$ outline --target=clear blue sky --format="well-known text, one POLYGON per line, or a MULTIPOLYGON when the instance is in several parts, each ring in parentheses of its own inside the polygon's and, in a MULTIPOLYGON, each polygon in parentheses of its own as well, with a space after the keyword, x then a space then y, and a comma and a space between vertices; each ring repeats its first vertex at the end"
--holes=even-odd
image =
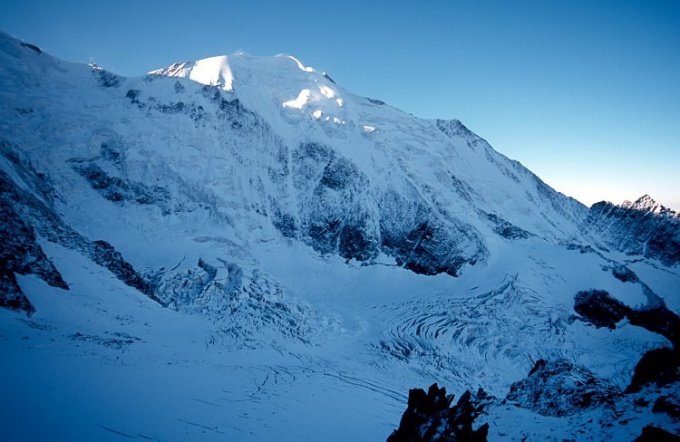
POLYGON ((180 61, 243 51, 256 55, 292 54, 315 69, 328 72, 338 83, 353 93, 380 99, 422 118, 458 118, 507 156, 519 160, 555 188, 588 204, 602 200, 618 202, 648 193, 664 204, 680 211, 680 0, 544 1, 353 1, 209 1, 166 0, 68 1, 0 0, 0 28, 68 61, 93 62, 122 75, 136 75, 180 61))

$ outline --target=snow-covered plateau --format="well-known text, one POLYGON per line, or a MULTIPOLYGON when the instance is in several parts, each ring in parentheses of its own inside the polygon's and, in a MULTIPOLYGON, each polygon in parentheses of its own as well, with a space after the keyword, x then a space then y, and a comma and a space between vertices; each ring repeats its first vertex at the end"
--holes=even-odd
MULTIPOLYGON (((484 407, 473 420, 474 429, 488 424, 488 440, 635 440, 647 426, 680 435, 680 390, 677 346, 680 320, 680 216, 647 197, 620 206, 603 202, 588 208, 552 189, 519 163, 500 154, 460 122, 418 119, 378 100, 354 96, 329 78, 289 56, 261 57, 239 54, 177 64, 141 77, 124 78, 95 66, 68 63, 52 57, 34 46, 0 32, 0 307, 0 439, 8 441, 269 441, 374 441, 387 439, 400 424, 411 390, 437 383, 458 399, 465 391, 483 389, 484 407)), ((446 425, 429 423, 430 437, 443 436, 446 425)))

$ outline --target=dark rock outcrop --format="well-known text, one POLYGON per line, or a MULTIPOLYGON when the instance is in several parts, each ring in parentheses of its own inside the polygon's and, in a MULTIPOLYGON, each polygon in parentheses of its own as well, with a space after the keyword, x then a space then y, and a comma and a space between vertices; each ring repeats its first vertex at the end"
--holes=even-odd
POLYGON ((131 264, 124 260, 122 256, 112 245, 105 241, 101 240, 93 241, 90 251, 90 256, 92 260, 101 266, 106 268, 122 281, 126 284, 137 289, 153 298, 153 294, 151 286, 138 274, 131 264))
POLYGON ((429 389, 427 393, 421 389, 410 389, 407 409, 402 416, 399 428, 390 435, 386 441, 391 442, 450 441, 486 441, 489 427, 487 423, 473 431, 473 422, 493 399, 481 389, 474 395, 467 391, 461 396, 456 405, 451 406, 454 396, 447 396, 445 388, 439 388, 435 382, 429 389))
POLYGON ((680 420, 680 393, 676 390, 674 395, 660 396, 655 402, 652 409, 653 413, 664 413, 672 417, 676 421, 680 420))
POLYGON ((615 329, 617 323, 623 319, 630 313, 631 309, 616 299, 610 296, 608 292, 601 290, 592 290, 588 291, 580 291, 575 297, 575 301, 574 310, 586 321, 597 327, 606 327, 610 329, 615 329))
POLYGON ((680 349, 680 317, 664 305, 660 305, 652 308, 633 309, 627 314, 631 324, 643 327, 652 332, 657 333, 665 337, 672 343, 675 350, 680 349))
POLYGON ((627 394, 639 391, 646 385, 651 384, 655 384, 658 386, 667 385, 680 380, 680 374, 677 369, 680 365, 680 358, 677 351, 669 348, 662 348, 651 350, 644 354, 636 366, 633 377, 630 384, 626 390, 627 394))
POLYGON ((0 307, 5 307, 30 313, 34 312, 35 308, 21 290, 14 274, 35 274, 49 285, 67 290, 70 288, 52 263, 47 257, 38 242, 33 228, 22 220, 19 214, 14 210, 14 206, 17 202, 13 184, 9 178, 4 172, 0 171, 0 241, 1 245, 0 250, 0 307))
POLYGON ((680 442, 680 437, 677 436, 662 429, 649 425, 644 427, 640 436, 635 439, 635 442, 680 442))
MULTIPOLYGON (((666 307, 660 298, 655 306, 636 309, 627 306, 610 296, 608 292, 600 290, 581 291, 576 295, 574 309, 585 321, 597 327, 607 327, 613 330, 621 319, 627 318, 632 325, 643 327, 649 331, 662 335, 672 343, 673 348, 662 348, 651 350, 644 354, 637 364, 630 384, 626 389, 626 393, 634 393, 651 384, 659 386, 669 385, 680 379, 680 355, 678 344, 680 337, 680 317, 666 307)), ((626 282, 639 282, 636 276, 626 268, 613 268, 614 277, 626 282)), ((642 289, 649 290, 644 284, 642 289)))
POLYGON ((614 386, 596 377, 590 372, 584 368, 576 366, 564 360, 548 361, 542 359, 537 362, 526 378, 512 385, 506 399, 509 401, 516 402, 518 406, 532 410, 541 415, 558 417, 572 415, 587 409, 607 404, 613 404, 620 391, 614 386))
POLYGON ((43 51, 37 46, 29 43, 23 42, 22 41, 21 46, 22 46, 30 49, 40 54, 43 51))
MULTIPOLYGON (((86 179, 94 190, 100 193, 103 197, 112 202, 121 203, 128 201, 143 205, 156 205, 161 208, 164 215, 170 213, 169 200, 169 192, 165 188, 158 186, 149 186, 142 183, 111 176, 104 171, 95 163, 77 164, 74 169, 86 179)), ((109 154, 115 157, 115 153, 109 154)), ((109 149, 104 152, 111 152, 109 149)))
POLYGON ((494 233, 507 239, 515 240, 528 238, 534 236, 534 235, 527 231, 516 226, 504 219, 494 214, 485 214, 486 218, 493 223, 494 227, 493 228, 494 233))
POLYGON ((632 271, 626 267, 622 265, 617 265, 610 268, 613 276, 622 282, 640 283, 640 281, 636 274, 632 271))
MULTIPOLYGON (((576 295, 574 309, 585 321, 597 327, 607 327, 613 330, 621 319, 627 318, 632 325, 643 327, 649 331, 662 335, 672 343, 673 348, 660 348, 651 350, 644 354, 635 367, 634 374, 630 384, 626 389, 626 393, 634 393, 639 391, 647 385, 666 386, 678 381, 680 377, 680 352, 678 352, 678 341, 680 337, 680 317, 666 307, 661 299, 656 300, 657 304, 651 307, 635 309, 627 306, 610 296, 606 291, 599 290, 581 291, 576 295)), ((622 281, 640 283, 635 274, 622 267, 615 267, 612 271, 615 276, 622 281)), ((649 291, 648 287, 643 285, 643 289, 649 291)))
MULTIPOLYGON (((608 292, 600 290, 579 291, 575 297, 574 304, 574 311, 579 314, 583 320, 597 327, 605 327, 614 329, 619 321, 626 318, 634 325, 642 327, 652 332, 660 334, 669 340, 677 350, 680 337, 680 317, 665 306, 664 302, 659 298, 655 300, 656 305, 635 309, 627 306, 611 296, 608 292)), ((623 274, 628 281, 636 281, 628 278, 635 275, 631 272, 623 274)), ((647 286, 643 286, 643 290, 649 290, 647 286)))

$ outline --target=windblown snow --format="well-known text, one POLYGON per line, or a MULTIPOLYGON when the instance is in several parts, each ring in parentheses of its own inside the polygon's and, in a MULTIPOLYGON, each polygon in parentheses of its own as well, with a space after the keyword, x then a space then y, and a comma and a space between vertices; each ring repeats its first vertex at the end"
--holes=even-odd
MULTIPOLYGON (((176 64, 137 78, 120 77, 105 70, 64 62, 5 34, 0 34, 0 170, 4 235, 25 245, 3 251, 2 284, 14 282, 35 310, 33 314, 0 308, 2 440, 358 440, 385 440, 398 425, 410 390, 437 382, 456 394, 480 387, 502 400, 512 384, 525 378, 538 359, 568 361, 622 391, 630 384, 636 364, 647 350, 671 346, 668 339, 622 319, 614 329, 594 327, 574 312, 574 298, 579 291, 602 290, 629 307, 680 306, 678 265, 613 246, 602 232, 607 218, 598 218, 598 231, 587 227, 588 208, 557 192, 517 162, 505 157, 458 121, 421 120, 377 100, 356 96, 291 56, 260 57, 238 54, 176 64), (50 262, 68 286, 68 290, 48 280, 38 262, 50 262), (15 251, 28 244, 43 251, 19 262, 15 251)), ((647 408, 600 406, 558 419, 500 400, 483 417, 492 440, 633 440, 648 423, 678 432, 678 420, 647 408)), ((645 397, 657 398, 661 390, 649 389, 645 397)))

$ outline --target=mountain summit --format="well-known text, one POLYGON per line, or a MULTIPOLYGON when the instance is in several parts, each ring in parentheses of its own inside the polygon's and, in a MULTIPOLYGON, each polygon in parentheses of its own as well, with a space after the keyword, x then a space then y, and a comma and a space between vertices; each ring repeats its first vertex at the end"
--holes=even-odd
POLYGON ((8 363, 0 365, 2 388, 8 439, 114 440, 121 437, 164 440, 380 440, 397 428, 408 390, 437 382, 453 392, 482 387, 485 415, 475 415, 475 429, 488 422, 488 438, 579 438, 582 430, 601 438, 633 439, 646 424, 678 431, 672 408, 678 389, 673 377, 637 369, 653 350, 675 353, 679 282, 677 217, 646 199, 619 207, 602 202, 589 208, 555 191, 522 165, 502 155, 457 120, 421 120, 377 100, 356 96, 293 57, 221 56, 172 66, 129 79, 94 66, 66 63, 5 34, 0 34, 0 192, 1 225, 0 308, 0 345, 8 363), (671 403, 671 412, 650 410, 659 401, 671 403))

